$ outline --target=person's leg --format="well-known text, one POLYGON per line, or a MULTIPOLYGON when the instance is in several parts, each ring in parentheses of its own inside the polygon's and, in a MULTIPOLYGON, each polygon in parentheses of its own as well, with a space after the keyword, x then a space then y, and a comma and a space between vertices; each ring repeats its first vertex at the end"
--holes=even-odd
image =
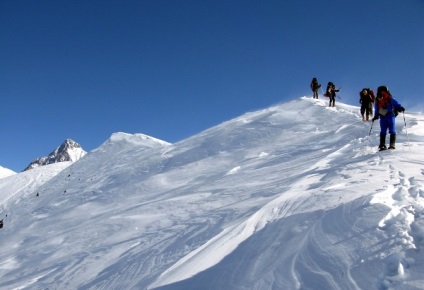
POLYGON ((390 142, 389 149, 395 149, 396 136, 395 123, 395 116, 388 118, 388 127, 390 135, 390 142))
POLYGON ((365 108, 362 104, 361 108, 360 113, 361 111, 362 120, 365 121, 365 117, 364 116, 365 112, 365 108))
POLYGON ((365 108, 366 121, 369 121, 370 112, 370 108, 371 107, 367 106, 365 108))
POLYGON ((385 144, 386 134, 380 134, 380 139, 379 150, 383 150, 387 149, 386 145, 385 144))
POLYGON ((388 126, 387 118, 385 117, 380 117, 380 139, 379 150, 385 150, 386 148, 385 142, 387 131, 388 126))

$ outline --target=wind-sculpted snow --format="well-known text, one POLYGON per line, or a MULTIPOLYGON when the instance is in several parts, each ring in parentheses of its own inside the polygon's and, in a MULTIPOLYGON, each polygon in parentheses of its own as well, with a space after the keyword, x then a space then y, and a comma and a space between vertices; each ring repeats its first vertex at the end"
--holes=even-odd
MULTIPOLYGON (((328 108, 322 100, 302 99, 249 113, 174 144, 170 144, 141 134, 116 133, 101 146, 28 193, 22 194, 20 203, 7 203, 3 212, 16 213, 0 232, 0 289, 269 289, 424 289, 424 260, 422 252, 424 245, 424 159, 422 155, 424 137, 420 129, 424 123, 422 114, 405 113, 409 131, 407 135, 400 119, 397 124, 398 144, 396 151, 377 152, 378 127, 376 123, 369 137, 370 124, 360 121, 359 108, 339 103, 336 108, 328 108)), ((16 174, 17 185, 24 174, 16 174)))

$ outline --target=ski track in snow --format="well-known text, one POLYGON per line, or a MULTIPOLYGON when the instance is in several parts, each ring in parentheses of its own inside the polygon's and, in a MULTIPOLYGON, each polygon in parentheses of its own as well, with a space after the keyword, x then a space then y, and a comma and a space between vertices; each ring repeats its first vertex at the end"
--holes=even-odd
POLYGON ((77 162, 33 187, 27 184, 18 188, 10 187, 10 180, 22 174, 0 179, 0 188, 8 188, 7 201, 2 203, 2 212, 10 212, 13 217, 0 233, 0 241, 4 246, 0 256, 0 289, 318 289, 415 289, 413 285, 424 286, 421 275, 424 259, 418 250, 424 248, 424 162, 421 156, 423 139, 419 127, 424 123, 421 114, 411 118, 410 143, 398 121, 398 149, 394 152, 376 152, 377 132, 368 137, 369 125, 359 120, 359 108, 342 104, 335 108, 327 108, 325 101, 303 98, 296 101, 243 115, 175 144, 170 144, 144 135, 117 133, 101 146, 77 162), (39 198, 32 197, 35 190, 41 193, 39 198))

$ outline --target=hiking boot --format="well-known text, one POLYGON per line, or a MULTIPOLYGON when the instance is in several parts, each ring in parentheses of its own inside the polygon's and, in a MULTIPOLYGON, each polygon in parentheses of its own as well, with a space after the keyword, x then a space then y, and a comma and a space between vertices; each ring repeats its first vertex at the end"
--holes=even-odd
POLYGON ((380 152, 381 150, 385 150, 387 149, 385 144, 386 134, 380 134, 380 143, 379 148, 380 152))
POLYGON ((395 149, 396 134, 391 134, 390 137, 390 142, 389 149, 395 149))

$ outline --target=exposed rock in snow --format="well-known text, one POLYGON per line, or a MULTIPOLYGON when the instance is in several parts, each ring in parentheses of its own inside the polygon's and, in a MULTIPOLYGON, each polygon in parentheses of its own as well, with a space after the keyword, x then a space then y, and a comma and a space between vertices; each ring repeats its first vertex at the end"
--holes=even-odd
POLYGON ((36 159, 30 163, 28 167, 24 169, 24 171, 32 169, 41 166, 59 162, 69 161, 74 162, 78 160, 86 154, 87 152, 83 150, 81 146, 76 142, 70 139, 66 139, 64 143, 57 148, 51 153, 47 156, 36 159))

